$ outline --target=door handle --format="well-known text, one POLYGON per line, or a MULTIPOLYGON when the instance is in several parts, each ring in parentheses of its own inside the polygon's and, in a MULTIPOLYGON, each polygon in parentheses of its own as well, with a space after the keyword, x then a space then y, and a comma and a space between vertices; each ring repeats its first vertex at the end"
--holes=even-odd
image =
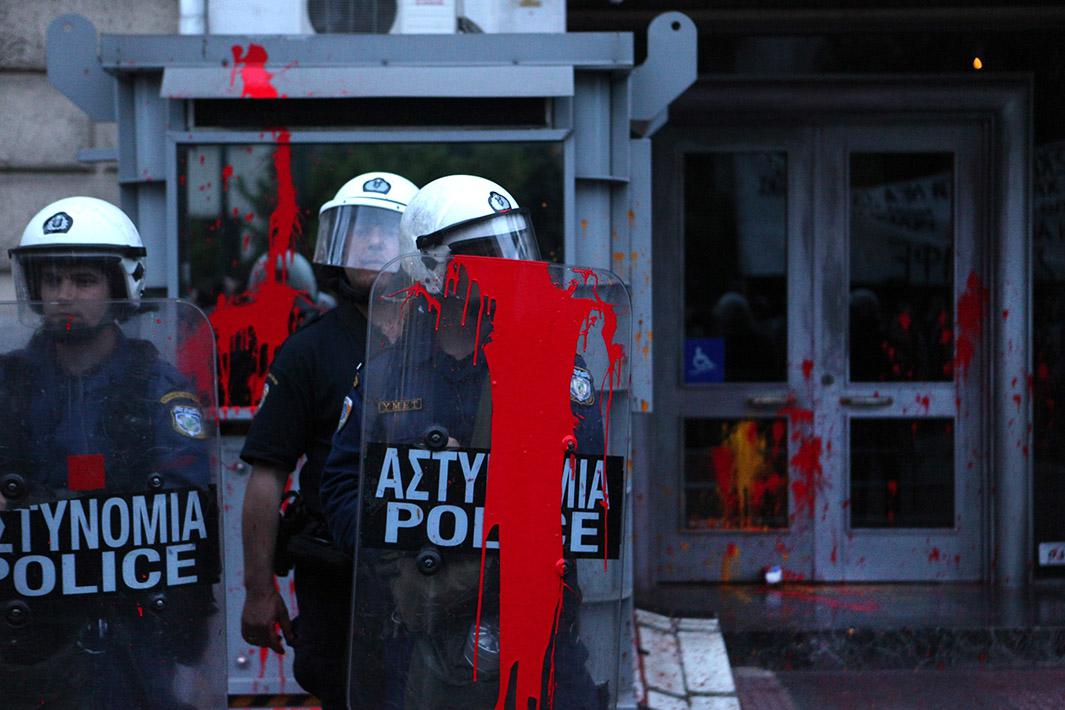
POLYGON ((788 405, 792 400, 789 395, 755 395, 747 397, 747 405, 753 408, 766 409, 779 409, 788 405))
POLYGON ((882 396, 877 395, 873 396, 842 396, 840 399, 840 404, 847 406, 872 408, 870 407, 884 407, 892 405, 894 401, 892 396, 882 396))

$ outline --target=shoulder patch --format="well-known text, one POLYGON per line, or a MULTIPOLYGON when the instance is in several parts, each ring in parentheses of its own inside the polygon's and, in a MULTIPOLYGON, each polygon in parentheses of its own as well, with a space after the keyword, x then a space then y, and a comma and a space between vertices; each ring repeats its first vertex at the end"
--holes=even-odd
POLYGON ((182 404, 176 404, 170 408, 171 426, 177 433, 188 438, 205 439, 207 435, 204 425, 202 412, 198 406, 182 404))
POLYGON ((348 420, 353 407, 353 403, 351 397, 345 396, 342 406, 338 424, 336 430, 338 432, 344 427, 348 420))
POLYGON ((187 400, 198 404, 199 401, 197 395, 191 392, 182 390, 175 390, 164 394, 160 399, 160 403, 164 404, 168 404, 172 401, 177 400, 187 400))
POLYGON ((584 406, 589 406, 595 403, 595 393, 591 374, 587 369, 575 366, 573 372, 570 385, 570 391, 571 401, 584 406))

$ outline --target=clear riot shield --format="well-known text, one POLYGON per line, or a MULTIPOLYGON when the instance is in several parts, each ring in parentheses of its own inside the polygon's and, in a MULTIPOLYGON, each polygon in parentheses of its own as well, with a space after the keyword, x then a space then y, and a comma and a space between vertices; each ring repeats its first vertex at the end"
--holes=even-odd
POLYGON ((126 302, 74 301, 61 303, 0 303, 0 666, 0 704, 5 708, 223 708, 226 700, 220 542, 214 343, 206 317, 194 306, 176 301, 143 301, 136 310, 126 302))
POLYGON ((433 708, 607 708, 616 705, 621 651, 622 552, 629 529, 625 457, 629 445, 628 364, 630 305, 626 287, 612 273, 545 263, 462 256, 441 261, 413 255, 394 262, 377 279, 371 297, 371 332, 363 375, 362 457, 349 692, 352 707, 433 708))

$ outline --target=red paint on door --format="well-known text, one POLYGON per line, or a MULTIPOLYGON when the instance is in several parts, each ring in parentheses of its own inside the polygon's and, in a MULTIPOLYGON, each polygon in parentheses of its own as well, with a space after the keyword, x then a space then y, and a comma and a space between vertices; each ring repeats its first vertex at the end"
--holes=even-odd
POLYGON ((989 299, 989 293, 976 273, 971 271, 967 279, 965 291, 959 299, 957 305, 957 333, 954 364, 956 370, 960 370, 961 376, 966 377, 982 338, 985 309, 989 299))

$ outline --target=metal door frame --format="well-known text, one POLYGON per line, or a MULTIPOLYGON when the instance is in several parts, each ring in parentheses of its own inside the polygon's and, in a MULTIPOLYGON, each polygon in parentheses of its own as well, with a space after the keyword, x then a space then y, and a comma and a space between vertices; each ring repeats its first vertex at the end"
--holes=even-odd
MULTIPOLYGON (((1031 406, 1024 384, 1030 371, 1031 296, 1029 211, 1032 86, 1028 75, 890 75, 811 77, 705 77, 694 85, 671 109, 673 125, 718 129, 755 126, 833 125, 846 118, 886 114, 886 108, 898 116, 965 117, 979 124, 988 167, 983 186, 989 203, 984 226, 989 297, 988 314, 997 315, 1009 309, 1010 318, 988 317, 983 346, 991 364, 986 375, 989 486, 994 493, 988 496, 984 549, 997 552, 986 567, 986 581, 1006 586, 1021 586, 1030 580, 1032 463, 1029 457, 1031 406)), ((666 413, 681 411, 664 385, 675 374, 681 335, 666 323, 676 323, 677 312, 667 310, 671 301, 662 288, 679 278, 663 257, 679 249, 683 238, 669 203, 676 200, 669 154, 656 144, 655 243, 657 261, 654 279, 661 285, 654 309, 658 318, 658 342, 664 349, 656 359, 655 376, 662 385, 656 388, 655 449, 667 487, 681 482, 682 471, 674 464, 680 452, 673 437, 682 419, 666 413)), ((661 481, 645 484, 643 494, 654 514, 650 534, 637 537, 637 576, 639 593, 652 596, 656 583, 674 580, 657 569, 665 539, 677 534, 673 523, 675 500, 662 495, 661 481)))

